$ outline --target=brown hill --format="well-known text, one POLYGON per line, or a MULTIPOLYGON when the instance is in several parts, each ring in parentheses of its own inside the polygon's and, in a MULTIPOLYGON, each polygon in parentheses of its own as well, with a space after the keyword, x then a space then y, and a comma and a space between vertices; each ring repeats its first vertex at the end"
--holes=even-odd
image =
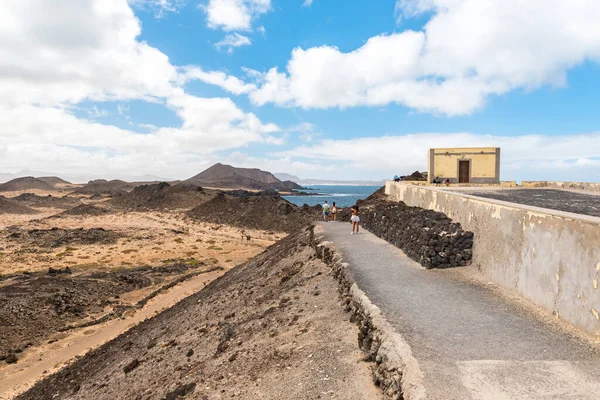
POLYGON ((7 199, 3 196, 0 196, 0 214, 34 214, 38 212, 33 209, 17 203, 13 201, 7 199))
POLYGON ((114 207, 119 208, 133 210, 162 209, 189 209, 213 198, 216 192, 212 191, 206 191, 200 186, 188 184, 178 184, 173 186, 165 182, 155 184, 138 186, 130 192, 116 195, 111 202, 114 207))
POLYGON ((192 218, 207 222, 229 225, 261 230, 291 232, 311 224, 318 219, 320 212, 320 207, 299 207, 276 195, 258 195, 246 197, 233 197, 220 193, 214 198, 192 209, 188 214, 192 218))
POLYGON ((295 189, 301 189, 302 187, 290 181, 282 182, 269 172, 258 169, 254 169, 238 168, 218 163, 197 175, 185 181, 186 183, 215 188, 234 189, 265 190, 282 190, 287 191, 295 189))
POLYGON ((41 180, 37 179, 33 177, 23 177, 21 178, 17 178, 5 183, 0 185, 0 192, 18 191, 35 189, 42 190, 53 191, 55 187, 41 180))
POLYGON ((37 179, 46 183, 54 187, 56 187, 59 185, 72 185, 72 183, 55 176, 52 176, 48 177, 38 177, 37 179))
POLYGON ((84 186, 74 191, 73 193, 82 194, 88 194, 92 195, 97 194, 99 195, 104 194, 113 195, 126 192, 133 190, 137 185, 120 180, 112 180, 108 181, 103 179, 97 179, 89 182, 84 186))

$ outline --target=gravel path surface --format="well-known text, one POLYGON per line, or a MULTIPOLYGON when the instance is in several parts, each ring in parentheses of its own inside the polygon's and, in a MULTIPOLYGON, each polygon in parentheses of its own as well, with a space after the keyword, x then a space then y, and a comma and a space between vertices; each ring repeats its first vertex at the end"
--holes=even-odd
POLYGON ((345 223, 321 223, 325 231, 326 239, 332 241, 348 263, 358 285, 376 306, 380 307, 390 322, 409 344, 425 375, 425 384, 429 399, 597 399, 600 392, 600 354, 591 346, 542 322, 539 318, 498 294, 491 288, 468 279, 459 270, 427 270, 408 258, 402 251, 365 230, 358 235, 350 235, 350 225, 345 223))

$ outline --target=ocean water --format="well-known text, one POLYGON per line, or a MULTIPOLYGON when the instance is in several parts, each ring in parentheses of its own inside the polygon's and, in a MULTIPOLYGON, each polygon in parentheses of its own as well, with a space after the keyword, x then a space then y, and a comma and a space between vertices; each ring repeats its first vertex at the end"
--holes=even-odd
POLYGON ((364 199, 380 188, 380 186, 342 186, 314 185, 306 187, 313 190, 303 190, 303 191, 316 194, 317 195, 305 196, 283 196, 284 198, 293 203, 300 206, 307 204, 311 206, 319 204, 320 205, 327 201, 331 206, 334 201, 338 207, 348 207, 356 204, 356 201, 364 199))

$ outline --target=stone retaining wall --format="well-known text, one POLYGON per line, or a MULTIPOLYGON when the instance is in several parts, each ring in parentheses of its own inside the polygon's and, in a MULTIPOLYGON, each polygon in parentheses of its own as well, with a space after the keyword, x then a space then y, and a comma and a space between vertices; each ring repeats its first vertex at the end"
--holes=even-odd
POLYGON ((506 288, 514 290, 531 301, 578 328, 600 340, 600 218, 590 217, 493 200, 432 188, 419 187, 387 181, 385 191, 391 200, 402 201, 408 205, 442 212, 474 234, 473 263, 481 272, 494 282, 506 288))
POLYGON ((323 241, 323 228, 315 227, 312 242, 317 254, 332 270, 332 274, 339 284, 338 289, 346 311, 350 313, 352 322, 356 323, 359 328, 358 345, 367 355, 368 359, 374 363, 372 370, 374 384, 379 386, 387 397, 396 400, 420 400, 427 399, 423 383, 423 375, 418 362, 412 354, 410 347, 385 319, 379 308, 372 304, 365 294, 358 287, 341 255, 335 248, 332 243, 323 241))

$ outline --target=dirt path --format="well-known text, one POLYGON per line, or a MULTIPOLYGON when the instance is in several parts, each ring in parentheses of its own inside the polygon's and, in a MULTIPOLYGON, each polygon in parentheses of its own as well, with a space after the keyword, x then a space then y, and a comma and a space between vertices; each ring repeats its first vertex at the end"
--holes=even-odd
POLYGON ((199 291, 207 284, 222 275, 225 271, 215 271, 205 274, 199 275, 170 289, 165 293, 154 298, 142 309, 130 317, 111 321, 91 328, 84 328, 74 331, 68 336, 51 344, 44 345, 27 351, 20 355, 22 359, 16 364, 0 366, 0 399, 8 400, 30 388, 37 381, 45 376, 56 372, 76 358, 82 356, 90 350, 96 348, 120 335, 132 327, 166 309, 171 307, 183 299, 199 291))

